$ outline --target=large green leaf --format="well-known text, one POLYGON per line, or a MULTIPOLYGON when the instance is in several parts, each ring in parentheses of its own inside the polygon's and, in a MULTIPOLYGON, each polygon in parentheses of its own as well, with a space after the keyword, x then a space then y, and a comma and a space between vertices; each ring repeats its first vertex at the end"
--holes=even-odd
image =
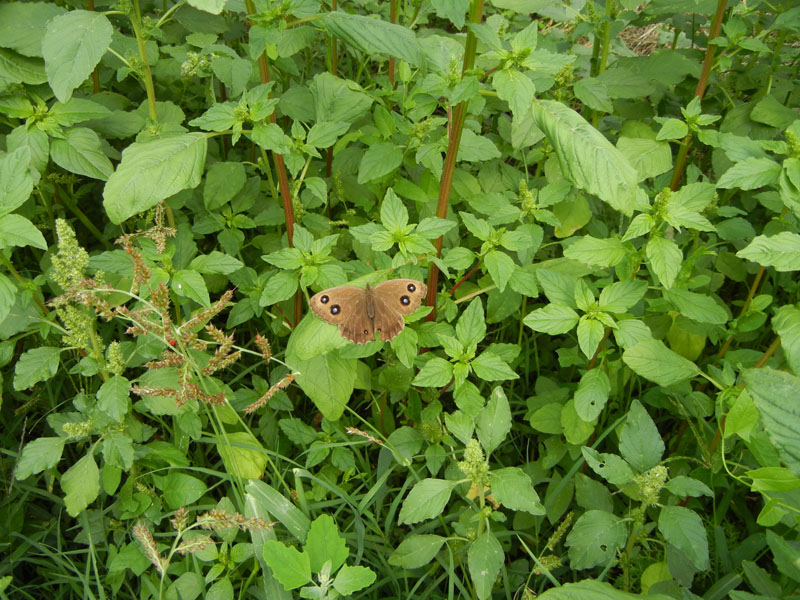
POLYGON ((19 390, 27 389, 40 382, 48 379, 54 376, 58 368, 61 348, 48 346, 42 346, 27 351, 21 356, 15 366, 14 389, 19 390))
POLYGON ((47 244, 41 232, 26 218, 17 214, 7 214, 0 217, 0 248, 6 248, 16 246, 26 246, 30 245, 43 250, 47 250, 47 244))
POLYGON ((337 420, 341 417, 353 391, 356 377, 357 360, 341 358, 337 352, 331 352, 305 360, 299 359, 290 339, 286 360, 288 365, 297 373, 296 382, 328 420, 333 421, 337 420))
POLYGON ((636 204, 638 175, 625 156, 610 143, 604 136, 577 113, 568 107, 558 102, 540 99, 532 104, 532 113, 535 124, 546 134, 556 153, 563 173, 578 187, 595 195, 626 215, 631 215, 636 204))
POLYGON ((640 401, 634 398, 624 424, 620 432, 619 447, 621 454, 625 460, 640 472, 644 472, 658 464, 665 450, 665 445, 653 420, 640 401))
POLYGON ((100 486, 99 469, 90 451, 74 464, 61 478, 61 486, 65 494, 64 500, 68 514, 75 517, 98 497, 100 486))
POLYGON ((30 149, 24 146, 0 156, 0 215, 7 214, 22 205, 29 197, 33 189, 33 182, 29 170, 31 155, 30 149))
POLYGON ((64 138, 53 138, 51 145, 51 156, 54 162, 68 171, 101 180, 107 180, 114 171, 113 166, 107 156, 103 153, 99 136, 93 130, 88 128, 79 127, 66 130, 64 138))
POLYGON ((399 523, 404 524, 411 524, 433 518, 441 513, 449 500, 456 482, 445 480, 428 478, 416 483, 404 501, 399 516, 399 523))
POLYGON ((64 8, 53 3, 37 2, 11 2, 0 5, 0 47, 9 48, 25 56, 32 57, 42 57, 42 41, 46 25, 50 19, 66 12, 64 8))
POLYGON ((49 83, 59 101, 66 102, 70 98, 74 90, 86 80, 102 58, 111 43, 113 28, 106 16, 101 12, 76 10, 53 18, 48 22, 42 44, 42 54, 49 83))
POLYGON ((665 344, 659 340, 651 339, 639 342, 624 351, 622 360, 637 374, 663 386, 667 386, 682 382, 698 374, 699 370, 695 364, 667 348, 665 344))
POLYGON ((787 373, 766 368, 745 370, 743 374, 746 389, 750 394, 761 417, 765 429, 770 439, 778 451, 782 460, 794 474, 800 476, 800 406, 797 401, 800 396, 800 378, 787 373))
MULTIPOLYGON (((596 580, 588 580, 575 583, 568 583, 559 587, 550 589, 537 597, 541 600, 641 600, 641 595, 622 591, 615 588, 609 583, 596 580)), ((647 600, 670 600, 671 596, 660 594, 647 594, 647 600)))
POLYGON ((795 271, 800 270, 800 234, 785 231, 772 236, 760 235, 753 239, 751 243, 737 253, 738 257, 753 261, 763 266, 772 266, 778 271, 795 271))
POLYGON ((430 564, 446 540, 446 538, 436 535, 425 534, 423 535, 413 535, 404 539, 390 556, 388 560, 389 564, 409 569, 419 568, 430 564))
POLYGON ((487 531, 472 542, 468 552, 468 563, 469 571, 475 587, 475 592, 479 600, 484 600, 490 597, 497 577, 503 565, 505 556, 501 545, 491 531, 487 531))
POLYGON ((138 213, 148 210, 161 201, 187 188, 193 188, 200 184, 206 157, 207 139, 201 132, 169 135, 131 144, 123 151, 121 163, 107 181, 104 190, 104 206, 111 221, 117 224, 138 213))
POLYGON ((703 571, 709 567, 708 541, 706 530, 700 517, 696 512, 681 506, 666 506, 661 509, 658 521, 658 528, 666 540, 685 554, 697 570, 703 571))
POLYGON ((627 531, 623 520, 612 513, 599 510, 589 510, 577 520, 566 539, 566 544, 569 548, 570 567, 575 570, 591 568, 600 565, 604 566, 615 558, 617 549, 623 545, 627 537, 627 531))
POLYGON ((365 16, 335 11, 325 13, 321 21, 331 34, 340 38, 348 44, 367 53, 398 57, 417 67, 423 67, 424 57, 420 46, 413 31, 405 27, 365 16))

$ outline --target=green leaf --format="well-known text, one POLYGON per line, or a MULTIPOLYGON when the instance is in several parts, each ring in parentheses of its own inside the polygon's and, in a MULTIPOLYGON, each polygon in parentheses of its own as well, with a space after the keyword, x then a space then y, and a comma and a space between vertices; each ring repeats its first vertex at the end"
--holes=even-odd
POLYGON ((672 289, 673 290, 665 289, 663 293, 664 298, 677 309, 680 313, 688 318, 701 323, 706 323, 722 325, 728 321, 729 316, 726 310, 709 296, 684 290, 672 289))
POLYGON ((435 10, 437 17, 447 19, 458 29, 462 29, 465 22, 465 14, 469 6, 469 0, 432 0, 431 4, 435 10))
POLYGON ((485 381, 502 381, 507 380, 516 379, 520 376, 513 371, 503 359, 487 349, 471 362, 472 369, 479 378, 485 381))
POLYGON ((337 574, 333 582, 333 586, 338 592, 344 596, 350 595, 374 583, 377 574, 369 568, 362 566, 350 566, 344 565, 337 574))
POLYGON ((210 300, 208 291, 203 276, 194 271, 188 270, 180 270, 173 275, 171 282, 171 288, 177 295, 190 298, 205 307, 210 307, 210 300))
POLYGON ((585 422, 590 422, 597 418, 607 403, 611 389, 610 380, 604 371, 600 368, 595 368, 588 371, 582 376, 574 397, 574 404, 577 415, 585 422))
POLYGON ((578 113, 558 102, 540 99, 532 104, 532 113, 535 124, 546 134, 555 151, 563 174, 579 188, 588 191, 624 214, 630 216, 636 203, 638 174, 623 154, 612 145, 603 134, 586 122, 578 113))
POLYGON ((796 582, 800 582, 800 552, 794 544, 790 544, 787 540, 777 534, 770 529, 766 530, 766 539, 774 558, 775 563, 779 571, 796 582))
POLYGON ((781 165, 768 158, 748 158, 736 163, 721 176, 717 183, 717 187, 725 189, 738 188, 744 190, 750 190, 770 185, 777 183, 781 170, 781 165))
POLYGON ((216 162, 207 170, 203 192, 205 207, 210 211, 216 211, 232 200, 243 188, 247 179, 244 164, 237 162, 216 162))
POLYGON ((429 565, 433 560, 446 540, 446 538, 436 535, 425 534, 421 535, 412 535, 404 539, 388 558, 389 565, 397 566, 408 569, 413 569, 429 565))
POLYGON ((113 166, 107 156, 103 153, 99 136, 93 130, 86 128, 73 128, 66 131, 64 139, 54 138, 51 144, 51 156, 54 162, 66 170, 81 175, 105 181, 111 176, 114 170, 113 166))
POLYGON ((65 9, 54 4, 41 2, 21 3, 6 3, 0 6, 0 46, 11 49, 26 57, 42 57, 42 42, 47 22, 54 17, 66 13, 65 9))
POLYGON ((61 487, 65 494, 64 499, 67 511, 70 516, 75 517, 85 509, 97 498, 100 488, 100 481, 99 470, 90 451, 80 459, 64 473, 61 479, 61 487))
MULTIPOLYGON (((0 272, 0 324, 4 321, 9 314, 17 299, 17 288, 11 280, 5 275, 0 272)), ((10 353, 7 357, 3 356, 3 360, 6 363, 11 359, 10 353)))
POLYGON ((800 309, 790 305, 779 307, 772 320, 772 326, 775 331, 781 338, 781 348, 783 349, 787 362, 796 375, 800 375, 800 309))
POLYGON ((297 272, 287 271, 280 271, 271 276, 265 286, 259 301, 260 306, 269 306, 287 300, 293 296, 297 290, 299 283, 297 272))
MULTIPOLYGON (((537 597, 538 600, 640 600, 643 596, 618 590, 608 583, 590 579, 575 583, 568 583, 556 588, 552 588, 537 597)), ((648 593, 646 597, 650 600, 669 600, 670 596, 663 594, 648 593)))
POLYGON ((457 157, 457 161, 479 162, 491 160, 500 157, 501 153, 492 141, 486 137, 480 136, 469 129, 465 128, 463 129, 457 157))
POLYGON ((381 142, 368 147, 361 160, 359 166, 357 183, 362 184, 380 179, 392 172, 401 165, 403 158, 403 153, 402 148, 395 144, 386 142, 381 142))
POLYGON ((66 440, 66 438, 56 437, 40 437, 30 442, 23 448, 16 466, 15 477, 19 480, 23 480, 32 475, 54 467, 57 465, 61 458, 66 440))
POLYGON ((787 373, 766 368, 744 370, 743 375, 745 388, 750 394, 760 415, 765 430, 781 459, 795 475, 800 476, 800 413, 798 412, 797 399, 800 388, 800 378, 787 373))
POLYGON ((708 542, 706 531, 701 518, 695 511, 679 506, 664 506, 659 513, 658 528, 667 542, 679 549, 691 562, 697 570, 703 571, 709 568, 708 542))
POLYGON ((254 143, 266 150, 271 151, 277 154, 289 154, 292 150, 293 144, 293 140, 283 132, 283 131, 276 123, 266 123, 268 124, 259 123, 254 126, 250 135, 254 143))
POLYGON ((207 487, 201 479, 187 474, 171 471, 169 475, 153 477, 155 485, 162 493, 163 498, 168 507, 173 510, 193 503, 203 496, 207 491, 207 487))
POLYGON ((244 265, 241 261, 227 254, 215 250, 208 254, 195 257, 190 264, 189 268, 203 274, 217 274, 228 275, 244 267, 244 265))
POLYGON ((484 262, 490 275, 497 286, 499 291, 504 291, 515 270, 516 266, 513 260, 504 252, 495 250, 491 250, 484 256, 484 262))
POLYGON ((658 176, 672 168, 672 154, 668 143, 657 141, 649 137, 633 137, 621 136, 617 141, 617 148, 630 162, 637 171, 639 181, 658 176))
MULTIPOLYGON (((65 103, 59 102, 55 103, 48 112, 48 115, 54 118, 60 126, 70 126, 83 121, 101 119, 112 116, 113 113, 103 105, 93 101, 81 98, 72 98, 65 103)), ((69 140, 69 134, 76 130, 68 130, 63 132, 69 140)))
POLYGON ((609 113, 613 112, 613 105, 609 97, 608 90, 604 83, 598 79, 593 77, 583 77, 574 83, 573 90, 577 98, 587 106, 593 110, 609 113))
POLYGON ((617 550, 622 547, 627 538, 627 532, 624 521, 612 513, 600 510, 588 510, 578 518, 566 539, 566 544, 569 548, 570 568, 577 570, 591 568, 600 565, 605 566, 615 559, 617 550))
POLYGON ((29 198, 33 188, 33 182, 29 170, 31 155, 29 148, 21 147, 13 151, 0 156, 0 215, 6 215, 20 206, 29 198))
POLYGON ((660 141, 667 140, 679 140, 683 138, 687 135, 689 130, 687 124, 683 121, 676 118, 667 118, 662 124, 661 128, 656 136, 656 140, 660 141))
POLYGON ((542 269, 536 269, 536 275, 548 300, 552 303, 573 308, 577 308, 575 297, 575 277, 566 273, 542 269))
POLYGON ((586 461, 590 468, 610 483, 616 485, 623 485, 633 480, 634 474, 629 465, 621 458, 615 454, 605 453, 599 453, 591 448, 584 446, 581 450, 586 461))
POLYGON ((715 493, 704 483, 695 479, 685 476, 677 476, 669 480, 665 486, 670 492, 679 497, 683 498, 687 496, 699 497, 704 495, 713 498, 715 493))
POLYGON ((650 339, 638 343, 625 350, 623 354, 623 360, 635 373, 660 385, 667 386, 679 383, 692 378, 700 372, 697 366, 692 362, 684 358, 671 350, 660 340, 650 339))
POLYGON ((49 379, 55 375, 58 370, 61 348, 47 346, 43 346, 26 351, 18 360, 15 367, 15 374, 13 384, 16 391, 27 389, 40 382, 49 379))
POLYGON ((267 540, 264 544, 262 552, 263 559, 272 570, 275 577, 283 586, 287 590, 292 590, 312 581, 311 576, 310 560, 307 552, 301 552, 293 547, 288 547, 275 540, 267 540))
POLYGON ((800 234, 785 231, 772 236, 760 235, 753 239, 751 243, 736 254, 738 257, 750 260, 765 267, 772 266, 778 271, 795 271, 800 270, 800 234))
POLYGON ((485 600, 490 597, 497 577, 504 563, 505 556, 501 546, 491 531, 486 531, 471 543, 468 552, 468 567, 475 589, 476 596, 481 600, 485 600))
POLYGON ((113 223, 118 224, 130 217, 153 207, 161 201, 185 189, 195 188, 200 183, 206 158, 207 140, 205 134, 195 133, 166 135, 141 142, 135 142, 123 150, 121 162, 106 183, 103 195, 106 212, 113 223))
POLYGON ((625 281, 616 282, 605 287, 601 291, 598 303, 601 311, 616 313, 621 313, 626 311, 637 303, 644 295, 647 291, 648 286, 646 282, 639 280, 627 280, 625 281))
POLYGON ((112 42, 113 26, 102 12, 76 10, 52 18, 47 24, 42 43, 42 54, 49 83, 56 97, 62 102, 69 100, 73 91, 87 79, 98 64, 112 42))
POLYGON ((14 214, 7 214, 0 217, 0 248, 31 246, 45 250, 47 249, 47 244, 41 232, 26 218, 20 215, 14 214))
POLYGON ((642 404, 638 400, 634 399, 627 415, 625 423, 620 432, 619 449, 623 458, 636 469, 640 472, 645 472, 659 463, 664 452, 665 446, 654 422, 642 404))
POLYGON ((617 266, 625 257, 627 253, 626 249, 622 241, 616 238, 610 238, 602 239, 589 236, 585 236, 576 241, 564 250, 564 256, 591 266, 595 265, 603 267, 617 266))
POLYGON ((591 359, 604 335, 604 326, 598 321, 594 319, 589 319, 584 317, 580 319, 577 328, 577 335, 580 348, 586 357, 591 359))
POLYGON ((493 452, 507 436, 511 429, 511 414, 508 399, 500 386, 494 388, 486 405, 479 414, 476 421, 476 427, 478 438, 487 456, 493 452))
POLYGON ((672 241, 661 237, 653 237, 648 242, 646 248, 646 253, 651 270, 665 288, 671 288, 680 270, 683 259, 683 254, 679 247, 672 241))
POLYGON ((130 402, 129 392, 131 385, 129 380, 122 376, 113 376, 102 384, 100 388, 97 392, 98 408, 114 420, 119 423, 127 413, 130 402))
POLYGON ((573 329, 578 322, 580 317, 574 310, 566 306, 551 303, 543 308, 533 310, 523 320, 524 324, 536 331, 539 331, 553 335, 557 335, 566 333, 573 329))
POLYGON ((482 302, 480 298, 475 298, 470 303, 467 308, 459 318, 456 324, 456 335, 459 341, 465 346, 480 343, 485 338, 486 332, 486 325, 482 302))
MULTIPOLYGON (((456 226, 456 223, 452 221, 435 217, 425 217, 420 221, 415 230, 416 233, 427 239, 435 239, 444 235, 456 226)), ((456 249, 455 250, 465 250, 467 249, 456 249)))
POLYGON ((409 219, 408 211, 402 201, 390 187, 387 191, 381 204, 381 222, 388 232, 393 234, 398 233, 403 233, 409 219))
POLYGON ((310 527, 310 522, 308 517, 283 495, 274 488, 261 481, 251 480, 246 484, 248 501, 255 500, 254 504, 256 504, 286 527, 289 533, 299 542, 304 542, 310 527))
POLYGON ((531 479, 522 469, 515 467, 507 467, 490 471, 489 478, 489 483, 493 497, 504 506, 514 511, 525 511, 536 516, 545 515, 545 509, 533 487, 531 479))
POLYGON ((415 484, 404 501, 399 516, 399 524, 411 524, 436 517, 441 514, 450 498, 453 489, 457 483, 446 480, 427 478, 415 484))
POLYGON ((382 54, 388 56, 394 56, 403 60, 415 67, 422 67, 424 63, 424 55, 413 31, 402 26, 360 15, 350 14, 343 12, 335 11, 324 13, 321 21, 331 34, 340 38, 348 45, 369 54, 382 54))
POLYGON ((412 385, 424 387, 442 387, 448 384, 453 376, 453 368, 451 363, 444 359, 439 357, 434 357, 426 362, 413 380, 412 385))
POLYGON ((528 76, 513 68, 500 69, 494 73, 492 83, 500 99, 508 102, 511 112, 516 116, 527 116, 528 111, 535 96, 536 90, 534 83, 528 76))
POLYGON ((332 517, 326 513, 316 518, 311 524, 305 543, 304 552, 308 554, 311 570, 315 573, 320 572, 325 562, 331 560, 331 572, 336 572, 345 562, 349 554, 345 541, 340 535, 332 517))
POLYGON ((350 123, 338 121, 336 122, 320 122, 313 125, 309 131, 306 138, 306 143, 317 148, 327 148, 334 145, 338 138, 346 133, 350 127, 350 123))
POLYGON ((353 391, 356 377, 356 360, 340 358, 336 352, 332 352, 315 357, 308 360, 290 359, 291 353, 287 347, 287 362, 298 374, 295 380, 305 394, 309 396, 321 413, 330 421, 336 421, 341 417, 353 391))
POLYGON ((238 122, 242 122, 237 118, 236 109, 239 103, 233 102, 223 102, 211 105, 201 116, 189 121, 189 125, 195 126, 207 131, 212 131, 221 132, 232 128, 238 122))

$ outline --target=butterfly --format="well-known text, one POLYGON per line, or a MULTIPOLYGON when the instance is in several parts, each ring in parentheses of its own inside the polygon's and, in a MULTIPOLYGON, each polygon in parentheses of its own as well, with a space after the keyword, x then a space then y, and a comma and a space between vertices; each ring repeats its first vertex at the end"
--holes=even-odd
POLYGON ((340 334, 345 338, 357 344, 365 344, 375 339, 375 332, 380 331, 380 341, 389 341, 398 335, 403 329, 405 325, 403 316, 413 313, 421 304, 427 292, 427 287, 424 283, 410 279, 396 279, 383 282, 372 288, 369 284, 364 288, 352 286, 340 286, 321 291, 310 299, 310 306, 316 315, 327 322, 338 326, 340 334))

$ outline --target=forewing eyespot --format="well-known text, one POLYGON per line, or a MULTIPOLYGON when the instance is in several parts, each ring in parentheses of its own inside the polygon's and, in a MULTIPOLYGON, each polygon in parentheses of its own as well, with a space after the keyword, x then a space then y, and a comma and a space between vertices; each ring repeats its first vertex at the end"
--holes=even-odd
POLYGON ((407 287, 408 291, 413 293, 414 292, 416 291, 416 286, 413 284, 408 284, 407 287))
POLYGON ((327 304, 329 301, 329 296, 325 295, 324 295, 320 298, 320 302, 323 304, 327 304))
POLYGON ((336 315, 340 313, 340 309, 341 310, 339 305, 333 305, 330 310, 330 311, 332 315, 336 315))
POLYGON ((410 300, 409 297, 404 295, 403 297, 402 295, 400 300, 402 305, 407 306, 410 304, 410 300))

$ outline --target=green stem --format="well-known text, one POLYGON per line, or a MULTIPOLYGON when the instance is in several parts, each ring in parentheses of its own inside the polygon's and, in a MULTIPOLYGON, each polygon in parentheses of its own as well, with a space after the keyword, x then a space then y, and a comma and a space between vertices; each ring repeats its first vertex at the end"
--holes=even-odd
POLYGON ((67 194, 64 194, 62 201, 67 207, 89 231, 107 250, 113 249, 113 247, 102 233, 96 226, 78 206, 76 202, 67 194))
MULTIPOLYGON (((449 130, 449 136, 448 147, 442 174, 436 214, 439 218, 446 219, 455 166, 466 114, 467 102, 461 102, 455 108, 449 130)), ((467 33, 462 71, 462 77, 474 66, 476 54, 477 39, 471 29, 467 33)), ((433 311, 428 315, 427 320, 435 319, 435 303, 439 270, 435 264, 431 264, 429 273, 428 284, 427 305, 434 307, 433 311)), ((484 0, 472 0, 470 15, 470 23, 479 24, 482 19, 484 0)), ((437 257, 441 255, 443 237, 439 237, 435 242, 437 257)))
POLYGON ((157 122, 156 99, 154 85, 147 55, 146 45, 142 30, 142 25, 140 5, 138 0, 133 0, 134 15, 131 17, 131 21, 137 42, 141 59, 143 63, 142 72, 141 76, 144 82, 148 100, 148 106, 150 121, 157 122))
MULTIPOLYGON (((22 285, 26 287, 29 283, 24 277, 23 278, 3 252, 0 252, 0 261, 9 271, 16 280, 22 285)), ((49 313, 43 301, 34 294, 32 294, 33 299, 39 307, 43 315, 46 317, 49 313)))

